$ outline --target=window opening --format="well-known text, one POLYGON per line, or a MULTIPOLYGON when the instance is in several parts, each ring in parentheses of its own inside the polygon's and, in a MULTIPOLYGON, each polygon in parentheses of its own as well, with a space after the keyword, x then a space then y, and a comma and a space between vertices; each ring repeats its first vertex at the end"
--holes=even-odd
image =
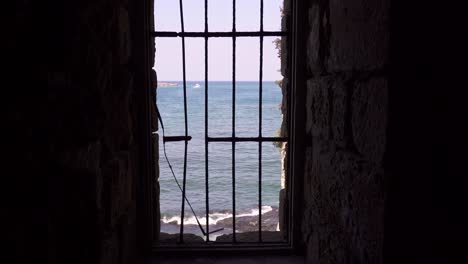
MULTIPOLYGON (((163 134, 163 152, 174 180, 181 194, 180 222, 178 236, 178 243, 183 244, 185 240, 184 222, 186 221, 185 213, 187 204, 204 239, 205 244, 222 243, 236 244, 253 242, 258 243, 264 243, 273 242, 264 240, 262 226, 262 214, 265 210, 263 206, 263 182, 264 158, 263 153, 264 143, 275 143, 282 146, 289 141, 288 137, 282 135, 272 136, 264 136, 263 130, 264 84, 263 76, 264 72, 264 38, 275 37, 281 38, 287 36, 287 31, 264 31, 264 0, 259 0, 259 31, 238 31, 236 27, 236 0, 232 0, 232 31, 209 31, 208 24, 208 0, 204 0, 204 31, 185 31, 184 14, 184 0, 179 0, 180 31, 158 31, 152 32, 152 36, 159 39, 164 38, 180 38, 181 42, 182 86, 183 113, 184 126, 183 135, 166 135, 163 118, 157 109, 158 118, 160 121, 163 134), (187 171, 188 143, 193 139, 189 132, 188 119, 188 102, 186 48, 186 38, 202 38, 204 42, 204 135, 204 166, 205 171, 204 184, 205 212, 204 216, 197 214, 187 194, 187 171), (232 43, 231 102, 231 136, 210 136, 210 130, 210 106, 210 85, 213 83, 209 81, 209 39, 231 38, 232 43), (259 55, 257 59, 259 63, 258 80, 258 103, 257 107, 258 117, 258 130, 256 134, 239 136, 236 126, 236 119, 238 111, 236 105, 238 86, 236 75, 237 44, 239 38, 253 38, 258 39, 259 55), (225 228, 210 228, 210 148, 211 144, 231 144, 231 168, 232 234, 229 241, 214 241, 209 235, 223 230, 225 228), (242 241, 237 238, 241 234, 237 232, 236 219, 239 215, 237 209, 237 203, 239 196, 236 186, 238 181, 236 168, 239 161, 236 158, 236 150, 240 144, 257 144, 257 200, 258 220, 257 237, 248 241, 242 241), (179 142, 183 142, 182 180, 180 184, 166 151, 166 143, 175 144, 179 142)), ((193 88, 200 88, 198 82, 193 88)), ((165 83, 169 86, 176 85, 173 83, 165 83)), ((285 228, 285 232, 289 232, 289 228, 285 228)))

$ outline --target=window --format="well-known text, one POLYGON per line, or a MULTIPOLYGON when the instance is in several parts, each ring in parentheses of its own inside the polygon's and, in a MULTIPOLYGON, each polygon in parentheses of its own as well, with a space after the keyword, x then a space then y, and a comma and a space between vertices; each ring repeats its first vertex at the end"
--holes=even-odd
MULTIPOLYGON (((292 244, 293 207, 291 203, 296 199, 293 194, 294 156, 292 152, 295 148, 293 126, 297 121, 293 113, 296 100, 292 99, 295 94, 293 87, 296 82, 292 58, 281 58, 287 60, 283 73, 285 80, 279 82, 285 97, 281 97, 283 120, 280 134, 265 133, 265 107, 269 89, 273 87, 264 80, 265 56, 265 42, 269 41, 274 44, 288 47, 288 54, 292 54, 294 34, 283 25, 282 30, 272 30, 265 25, 265 2, 273 2, 266 0, 258 0, 258 30, 251 30, 239 21, 239 7, 245 7, 245 3, 255 6, 254 1, 229 0, 225 1, 184 1, 180 0, 177 7, 179 11, 180 29, 159 30, 157 22, 152 37, 156 38, 156 55, 158 51, 158 41, 170 39, 173 45, 179 45, 178 53, 171 53, 182 71, 179 96, 182 102, 182 115, 168 117, 163 115, 161 121, 163 150, 160 155, 161 168, 164 160, 181 164, 181 170, 175 172, 172 166, 168 167, 173 177, 180 180, 175 185, 180 198, 180 217, 171 221, 177 221, 177 235, 158 237, 157 246, 174 245, 196 247, 233 246, 272 246, 286 247, 292 244), (283 163, 279 169, 284 171, 283 191, 278 216, 280 231, 266 233, 262 225, 265 211, 271 209, 264 206, 265 156, 265 146, 273 146, 272 142, 281 147, 283 163), (249 214, 239 209, 239 202, 253 195, 239 191, 239 175, 241 170, 239 156, 242 150, 252 151, 256 149, 255 160, 247 159, 244 163, 256 163, 256 194, 257 212, 250 215, 257 219, 256 231, 239 233, 238 219, 249 214), (249 124, 257 123, 254 134, 251 129, 244 131, 238 128, 240 111, 252 112, 251 105, 242 105, 240 98, 253 99, 242 92, 243 86, 248 86, 251 93, 252 84, 241 82, 237 80, 239 54, 241 45, 247 45, 249 49, 257 49, 257 56, 249 59, 258 62, 255 102, 256 123, 246 119, 249 124), (204 205, 193 205, 187 189, 188 177, 192 168, 188 164, 189 144, 197 141, 203 144, 203 159, 197 162, 204 166, 203 185, 198 177, 196 191, 204 197, 204 205), (223 230, 210 222, 216 214, 211 209, 213 190, 230 196, 231 207, 230 234, 221 239, 211 235, 223 230), (213 59, 232 65, 229 83, 217 83, 210 79, 211 53, 216 42, 221 42, 230 59, 216 57, 213 59), (231 28, 223 28, 221 24, 214 30, 208 20, 210 5, 216 3, 229 4, 231 15, 231 28), (215 168, 224 175, 230 174, 230 186, 212 186, 213 177, 221 177, 211 170, 215 165, 209 154, 230 152, 230 159, 221 161, 227 166, 215 168), (185 22, 186 2, 196 2, 203 12, 203 29, 190 24, 194 31, 187 31, 185 22), (202 47, 198 55, 202 54, 204 65, 195 65, 188 63, 187 44, 202 47), (204 80, 192 82, 186 78, 190 67, 203 67, 204 80), (196 114, 201 114, 203 122, 196 122, 203 127, 203 134, 192 135, 189 124, 196 114), (190 107, 190 96, 194 96, 193 91, 197 91, 203 102, 203 107, 198 106, 200 113, 193 113, 190 107), (186 221, 192 221, 193 227, 198 228, 203 238, 201 242, 196 236, 188 236, 186 221), (170 120, 178 121, 182 130, 172 129, 165 131, 164 124, 170 120), (180 148, 183 157, 166 156, 166 148, 180 148), (225 99, 213 104, 214 96, 217 92, 225 99), (227 112, 220 109, 230 105, 230 115, 223 116, 227 112), (192 218, 187 218, 185 214, 192 214, 192 218), (211 116, 221 116, 215 120, 211 116), (226 127, 230 129, 226 135, 226 127), (293 132, 288 136, 288 130, 293 132), (237 3, 244 2, 242 6, 237 3)), ((178 87, 177 81, 164 80, 159 86, 178 87)), ((158 98, 164 91, 160 88, 158 98)))

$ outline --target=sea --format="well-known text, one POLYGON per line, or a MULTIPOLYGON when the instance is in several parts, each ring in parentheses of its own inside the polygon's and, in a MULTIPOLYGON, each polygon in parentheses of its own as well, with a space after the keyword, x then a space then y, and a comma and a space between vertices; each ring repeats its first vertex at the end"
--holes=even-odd
MULTIPOLYGON (((193 138, 188 142, 187 158, 186 195, 204 229, 206 224, 205 167, 205 81, 186 81, 188 125, 188 135, 193 138)), ((223 229, 209 236, 211 240, 220 235, 232 233, 232 142, 209 142, 208 147, 209 216, 210 230, 223 229)), ((236 233, 258 230, 259 198, 259 142, 237 142, 235 148, 235 160, 236 226, 236 233)), ((271 142, 263 142, 262 147, 262 231, 278 231, 278 217, 279 195, 281 187, 281 150, 271 142)), ((164 155, 161 124, 159 125, 160 143, 159 155, 160 173, 159 183, 160 191, 161 232, 172 234, 179 232, 181 211, 182 194, 175 181, 164 155)), ((208 136, 213 137, 232 137, 232 96, 233 86, 231 81, 208 82, 208 136)), ((236 81, 235 128, 237 137, 257 137, 259 133, 259 82, 236 81)), ((157 105, 163 121, 166 136, 184 136, 184 94, 182 81, 162 81, 166 83, 172 83, 176 86, 161 86, 157 88, 157 105)), ((281 88, 274 82, 265 81, 263 85, 262 122, 262 136, 278 136, 282 120, 281 107, 282 95, 281 88)), ((183 178, 184 142, 166 142, 165 146, 168 159, 180 184, 183 178)), ((202 236, 202 232, 194 215, 186 202, 185 209, 184 232, 202 236)))

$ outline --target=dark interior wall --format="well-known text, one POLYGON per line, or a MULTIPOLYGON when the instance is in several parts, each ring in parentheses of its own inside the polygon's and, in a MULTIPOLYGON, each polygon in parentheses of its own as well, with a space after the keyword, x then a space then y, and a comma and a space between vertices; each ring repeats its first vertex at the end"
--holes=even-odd
POLYGON ((41 2, 24 0, 16 2, 7 15, 6 32, 7 37, 4 61, 8 66, 7 79, 13 81, 3 97, 7 115, 5 121, 9 128, 3 150, 9 153, 4 171, 9 173, 18 191, 8 199, 9 208, 1 214, 10 221, 5 230, 5 236, 19 263, 23 261, 38 261, 38 255, 48 253, 49 263, 128 263, 135 255, 138 243, 137 228, 143 226, 140 221, 137 226, 137 189, 140 185, 140 176, 146 173, 142 155, 144 132, 143 114, 145 89, 149 88, 143 81, 145 47, 142 32, 149 29, 144 27, 142 1, 111 0, 88 1, 55 1, 41 2), (37 197, 48 197, 46 201, 37 197))
MULTIPOLYGON (((309 259, 315 263, 430 263, 462 263, 468 245, 466 224, 467 164, 466 96, 461 92, 466 86, 466 47, 463 8, 454 5, 391 1, 355 1, 309 1, 307 113, 307 131, 304 234, 309 259)), ((15 89, 3 89, 6 130, 3 152, 8 154, 5 160, 3 186, 16 186, 17 193, 7 195, 2 217, 8 222, 4 227, 8 251, 21 260, 37 260, 37 253, 49 252, 49 263, 125 263, 131 258, 136 248, 137 194, 139 169, 140 129, 138 99, 144 86, 138 75, 142 48, 135 40, 139 38, 137 21, 141 10, 131 1, 50 1, 46 4, 25 0, 16 2, 7 16, 4 63, 8 67, 5 82, 15 89), (47 250, 31 236, 45 237, 43 230, 47 224, 47 250), (49 84, 45 92, 37 86, 45 81, 49 84), (43 193, 47 191, 47 202, 42 201, 43 193)))
POLYGON ((373 1, 360 0, 352 1, 324 0, 326 1, 309 1, 308 20, 307 60, 308 70, 306 109, 306 141, 304 190, 305 204, 303 227, 303 233, 308 263, 382 263, 384 227, 385 183, 386 173, 383 163, 387 137, 389 80, 388 76, 389 44, 389 0, 373 1))
POLYGON ((49 71, 48 75, 49 87, 47 105, 47 124, 48 152, 41 154, 47 156, 51 171, 48 183, 49 228, 48 233, 49 263, 118 263, 123 260, 127 260, 134 251, 135 243, 136 200, 135 195, 138 155, 137 141, 139 137, 134 79, 135 69, 132 64, 132 47, 130 26, 129 7, 127 1, 99 1, 93 2, 71 1, 55 1, 51 14, 53 35, 50 43, 53 53, 49 59, 49 71))
POLYGON ((467 129, 466 84, 466 47, 463 8, 456 5, 416 1, 341 1, 327 0, 323 1, 310 1, 309 18, 307 105, 307 139, 304 192, 305 204, 303 227, 309 263, 458 263, 466 261, 467 239, 466 195, 468 191, 466 163, 467 129))
POLYGON ((467 261, 466 252, 468 248, 467 215, 468 173, 467 169, 468 159, 465 151, 468 145, 468 110, 466 102, 467 73, 466 60, 466 8, 454 3, 445 4, 428 1, 414 1, 403 3, 399 1, 392 1, 391 16, 391 48, 390 109, 387 148, 385 166, 390 173, 385 223, 385 259, 387 263, 399 263, 403 261, 410 263, 461 263, 467 261))

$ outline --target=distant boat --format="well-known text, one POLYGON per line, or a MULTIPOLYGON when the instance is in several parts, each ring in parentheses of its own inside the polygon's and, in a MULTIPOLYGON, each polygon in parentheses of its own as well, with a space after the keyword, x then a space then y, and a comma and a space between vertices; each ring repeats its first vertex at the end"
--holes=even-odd
POLYGON ((200 88, 201 87, 198 83, 194 85, 193 88, 200 88))

